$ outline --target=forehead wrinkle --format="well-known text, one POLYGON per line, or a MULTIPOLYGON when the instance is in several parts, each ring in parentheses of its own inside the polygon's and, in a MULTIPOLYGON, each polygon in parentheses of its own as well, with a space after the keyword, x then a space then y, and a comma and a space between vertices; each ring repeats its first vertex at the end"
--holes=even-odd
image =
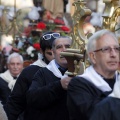
POLYGON ((96 42, 96 47, 101 47, 99 48, 104 47, 111 46, 118 45, 118 44, 112 36, 105 35, 103 36, 99 39, 98 40, 97 44, 96 42))

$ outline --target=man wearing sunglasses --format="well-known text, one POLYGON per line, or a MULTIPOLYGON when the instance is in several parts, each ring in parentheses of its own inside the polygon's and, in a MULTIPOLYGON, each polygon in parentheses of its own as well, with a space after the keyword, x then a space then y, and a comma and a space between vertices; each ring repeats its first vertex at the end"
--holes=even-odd
MULTIPOLYGON (((8 119, 11 120, 17 120, 18 116, 27 109, 26 106, 26 93, 29 88, 30 84, 31 86, 32 79, 34 75, 37 71, 43 67, 45 67, 54 57, 52 49, 52 44, 54 40, 58 37, 60 37, 60 34, 59 33, 51 32, 47 32, 43 34, 40 39, 40 45, 41 47, 40 52, 43 56, 43 58, 41 59, 39 59, 31 65, 25 68, 24 69, 18 78, 14 88, 10 96, 6 105, 5 106, 6 112, 7 110, 8 119)), ((19 119, 21 120, 21 118, 19 119)))
MULTIPOLYGON (((68 89, 68 95, 67 104, 69 112, 70 118, 70 120, 89 120, 93 111, 95 106, 112 92, 114 84, 118 79, 119 74, 118 73, 117 71, 119 63, 119 55, 120 49, 118 41, 115 35, 111 32, 107 30, 100 30, 92 35, 88 40, 87 47, 87 51, 88 57, 90 61, 91 65, 87 68, 86 69, 83 75, 80 75, 72 79, 69 84, 68 89)), ((104 113, 106 112, 103 108, 104 113)))
POLYGON ((71 78, 66 75, 65 73, 67 69, 68 65, 67 66, 67 61, 60 53, 64 51, 68 48, 69 48, 72 42, 72 40, 68 37, 59 37, 58 39, 57 37, 53 43, 52 47, 55 59, 50 62, 45 68, 42 68, 38 70, 34 77, 31 85, 27 93, 27 102, 29 107, 33 109, 33 114, 28 113, 28 114, 29 115, 25 116, 25 120, 34 120, 32 119, 39 120, 69 120, 69 117, 67 108, 66 103, 67 91, 67 87, 71 79, 71 78))

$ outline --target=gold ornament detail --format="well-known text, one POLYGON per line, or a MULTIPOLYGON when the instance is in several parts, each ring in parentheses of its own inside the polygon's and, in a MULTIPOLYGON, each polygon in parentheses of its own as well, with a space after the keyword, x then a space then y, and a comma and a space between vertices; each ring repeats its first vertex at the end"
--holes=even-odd
POLYGON ((120 15, 120 8, 119 3, 118 5, 119 0, 103 0, 103 3, 104 1, 106 8, 105 6, 105 10, 103 16, 103 28, 111 30, 113 32, 115 32, 115 27, 117 24, 117 20, 120 15))
POLYGON ((69 67, 68 65, 68 70, 67 74, 70 76, 75 76, 79 74, 82 74, 83 73, 85 68, 85 63, 84 65, 86 59, 85 56, 86 58, 85 51, 86 53, 85 47, 86 41, 87 43, 87 38, 84 33, 83 28, 84 21, 86 17, 86 16, 91 15, 91 10, 86 7, 86 2, 85 2, 82 0, 76 0, 73 4, 75 7, 75 12, 72 18, 73 18, 73 30, 71 35, 73 42, 71 46, 72 47, 68 49, 64 52, 61 52, 61 55, 65 57, 67 59, 68 63, 69 67))
MULTIPOLYGON (((83 1, 85 0, 75 0, 73 4, 75 7, 75 11, 73 17, 72 15, 73 21, 73 30, 71 35, 73 42, 70 49, 67 49, 67 51, 61 53, 61 55, 65 56, 68 62, 68 70, 67 74, 70 76, 75 76, 79 74, 82 74, 87 66, 89 66, 89 63, 87 59, 86 50, 86 44, 88 39, 87 38, 84 33, 83 28, 84 21, 87 16, 91 15, 91 10, 86 7, 86 2, 83 1)), ((119 3, 118 5, 119 0, 103 0, 103 1, 105 4, 105 9, 103 15, 103 29, 108 29, 113 32, 117 31, 115 29, 115 28, 118 23, 117 22, 118 18, 120 15, 120 8, 119 3)))

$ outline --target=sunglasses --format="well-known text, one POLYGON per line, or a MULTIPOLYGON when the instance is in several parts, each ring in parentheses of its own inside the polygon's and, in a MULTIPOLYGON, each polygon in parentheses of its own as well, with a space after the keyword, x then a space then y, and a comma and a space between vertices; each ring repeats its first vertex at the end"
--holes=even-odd
POLYGON ((52 35, 55 39, 56 38, 60 37, 60 33, 51 33, 53 34, 49 34, 43 35, 44 40, 50 40, 52 35))

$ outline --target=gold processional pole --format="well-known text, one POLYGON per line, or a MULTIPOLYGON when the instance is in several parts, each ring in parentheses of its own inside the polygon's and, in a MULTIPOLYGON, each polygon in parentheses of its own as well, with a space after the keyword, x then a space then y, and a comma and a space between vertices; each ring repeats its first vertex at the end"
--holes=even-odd
MULTIPOLYGON (((73 30, 71 35, 73 42, 71 46, 72 47, 68 49, 64 52, 61 52, 61 55, 65 57, 67 59, 68 63, 68 70, 67 74, 72 77, 78 75, 78 74, 82 74, 87 66, 89 65, 86 54, 86 48, 87 38, 84 33, 83 28, 84 21, 87 16, 91 15, 91 10, 86 7, 86 2, 83 1, 85 0, 73 0, 76 1, 72 4, 75 6, 75 11, 73 17, 72 15, 73 21, 73 30)), ((115 27, 117 23, 117 20, 120 14, 120 7, 118 5, 119 0, 103 0, 103 3, 104 1, 106 7, 103 15, 103 27, 104 29, 108 29, 112 31, 113 32, 115 32, 115 27)))

